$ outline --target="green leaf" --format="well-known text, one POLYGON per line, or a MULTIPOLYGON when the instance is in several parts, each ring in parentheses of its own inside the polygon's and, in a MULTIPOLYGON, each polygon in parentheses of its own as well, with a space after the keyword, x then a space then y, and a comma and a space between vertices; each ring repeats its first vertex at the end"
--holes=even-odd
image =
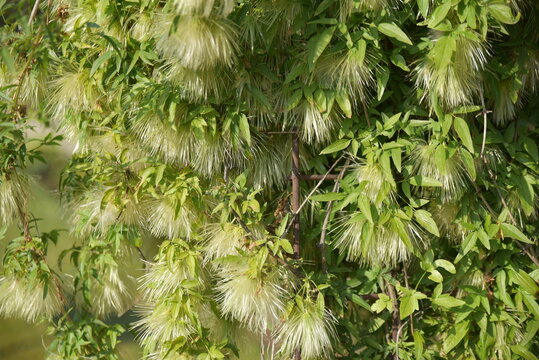
POLYGON ((320 155, 334 153, 342 150, 348 147, 351 141, 350 139, 340 139, 323 149, 320 153, 320 155))
POLYGON ((451 0, 446 0, 446 1, 435 9, 432 14, 428 23, 428 27, 430 28, 434 28, 443 21, 446 17, 448 13, 451 8, 451 0))
POLYGON ((520 356, 526 360, 538 360, 538 358, 531 352, 523 346, 521 345, 512 345, 511 348, 512 352, 520 356))
POLYGON ((346 194, 343 193, 329 192, 328 193, 320 194, 315 195, 311 197, 311 200, 323 202, 330 201, 341 200, 345 198, 346 194))
POLYGON ((472 181, 476 181, 476 172, 475 163, 473 157, 470 153, 470 152, 463 148, 462 148, 460 152, 465 167, 472 181))
POLYGON ((430 270, 430 274, 427 278, 437 283, 442 283, 443 281, 443 277, 441 273, 437 270, 433 269, 430 270))
POLYGON ((309 67, 309 71, 312 71, 317 60, 329 44, 333 36, 336 26, 333 26, 328 28, 318 35, 310 39, 307 45, 307 62, 309 67))
POLYGON ((416 330, 413 332, 414 346, 414 352, 415 356, 414 360, 422 360, 423 358, 424 345, 425 341, 423 335, 421 331, 416 330))
POLYGON ((452 60, 454 52, 456 51, 456 40, 453 36, 449 35, 445 35, 440 37, 436 42, 434 47, 432 53, 433 58, 438 68, 438 71, 445 71, 452 60))
POLYGON ((247 116, 241 113, 240 117, 239 126, 242 137, 247 143, 250 147, 251 143, 250 128, 247 116))
POLYGON ((462 141, 464 145, 469 151, 469 152, 473 154, 474 152, 474 148, 473 143, 468 125, 465 120, 459 117, 454 117, 453 127, 457 133, 457 134, 462 141))
POLYGON ((430 0, 417 0, 417 2, 421 15, 425 18, 427 17, 429 8, 429 4, 430 0))
POLYGON ((455 274, 456 272, 455 266, 450 262, 446 260, 442 259, 438 259, 434 261, 434 263, 436 267, 440 267, 452 274, 455 274))
POLYGON ((532 244, 534 243, 524 234, 517 228, 513 225, 505 223, 501 223, 501 229, 504 237, 509 237, 520 241, 525 243, 532 244))
POLYGON ((461 306, 465 304, 465 301, 456 298, 447 294, 443 294, 433 299, 432 298, 432 303, 445 308, 449 308, 461 306))
POLYGON ((410 184, 415 185, 413 186, 432 187, 441 187, 444 185, 439 181, 434 179, 419 175, 415 176, 414 176, 409 179, 410 184))
POLYGON ((414 217, 419 224, 432 234, 438 237, 440 236, 438 228, 436 223, 432 218, 432 216, 428 211, 424 210, 416 210, 414 214, 414 217))
POLYGON ((349 297, 351 301, 369 311, 372 311, 371 306, 360 296, 356 294, 350 294, 349 297))
POLYGON ((412 41, 408 38, 408 37, 397 25, 393 23, 380 23, 378 26, 378 30, 385 35, 410 45, 413 45, 412 41))
POLYGON ((520 18, 520 13, 516 16, 514 16, 511 9, 508 5, 500 4, 492 4, 488 6, 489 13, 497 20, 502 23, 507 24, 514 24, 518 22, 520 18))
POLYGON ((449 334, 445 340, 443 344, 443 349, 445 353, 447 353, 457 346, 468 333, 469 329, 470 321, 462 321, 454 326, 449 332, 449 334))
POLYGON ((352 107, 348 94, 344 91, 338 91, 336 94, 336 98, 337 103, 347 118, 351 118, 352 116, 352 107))
POLYGON ((295 91, 292 95, 287 98, 285 108, 286 111, 289 111, 295 108, 299 103, 303 97, 303 91, 304 90, 300 89, 295 91))

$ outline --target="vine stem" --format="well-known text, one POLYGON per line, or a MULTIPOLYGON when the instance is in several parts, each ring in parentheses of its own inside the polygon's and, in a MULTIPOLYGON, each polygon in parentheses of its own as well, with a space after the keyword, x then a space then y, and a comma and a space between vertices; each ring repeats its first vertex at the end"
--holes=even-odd
POLYGON ((31 25, 37 14, 38 8, 39 8, 40 0, 36 0, 33 6, 30 17, 28 23, 28 25, 31 25))

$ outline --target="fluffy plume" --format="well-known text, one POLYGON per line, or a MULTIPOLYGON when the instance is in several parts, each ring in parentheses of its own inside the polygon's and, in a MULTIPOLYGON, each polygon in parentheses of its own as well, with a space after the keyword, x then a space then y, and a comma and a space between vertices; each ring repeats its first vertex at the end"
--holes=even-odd
POLYGON ((236 39, 236 33, 230 22, 222 18, 209 18, 194 16, 182 16, 174 29, 172 19, 165 19, 163 23, 158 28, 168 30, 161 37, 157 45, 163 54, 170 59, 176 59, 182 66, 193 70, 202 69, 210 69, 219 65, 232 66, 235 61, 237 49, 236 39))
MULTIPOLYGON (((133 120, 131 130, 135 137, 148 149, 148 153, 152 156, 159 156, 168 163, 181 165, 183 166, 189 163, 193 149, 196 143, 195 138, 192 132, 177 125, 162 120, 157 114, 151 113, 145 113, 133 120)), ((178 122, 186 116, 187 112, 187 106, 179 105, 176 110, 178 122)))
POLYGON ((236 0, 174 0, 174 4, 177 10, 180 15, 198 15, 208 17, 213 14, 221 16, 226 16, 230 14, 233 10, 236 2, 236 0))
POLYGON ((429 211, 431 214, 439 229, 442 236, 446 236, 451 241, 460 241, 465 233, 465 229, 455 222, 455 221, 460 210, 460 205, 456 202, 448 202, 440 204, 435 202, 430 202, 429 211))
POLYGON ((202 279, 196 267, 190 267, 188 261, 176 261, 171 263, 163 260, 160 260, 154 263, 148 263, 146 272, 139 280, 143 298, 147 301, 158 301, 158 300, 176 292, 182 281, 196 279, 202 284, 202 279))
POLYGON ((165 79, 174 84, 179 86, 183 97, 195 102, 205 100, 209 98, 220 98, 226 90, 226 85, 230 83, 230 79, 229 70, 221 66, 205 69, 193 69, 183 66, 175 60, 171 60, 163 68, 165 79))
POLYGON ((146 215, 148 214, 146 226, 153 235, 160 238, 164 237, 170 239, 182 237, 186 238, 190 236, 192 226, 197 217, 197 213, 194 207, 188 199, 180 205, 179 199, 173 196, 169 196, 162 199, 149 200, 145 202, 146 215))
POLYGON ((208 261, 230 255, 237 255, 237 249, 243 247, 245 243, 247 235, 246 231, 241 226, 230 223, 221 224, 215 223, 213 224, 208 224, 205 228, 203 236, 206 240, 205 253, 205 259, 208 261))
POLYGON ((355 102, 362 101, 366 101, 368 90, 374 85, 374 78, 372 68, 369 64, 369 56, 361 55, 357 48, 353 48, 348 50, 344 50, 337 53, 324 56, 317 62, 317 66, 315 70, 315 76, 319 84, 324 87, 346 92, 355 102))
POLYGON ((127 225, 138 225, 145 219, 145 215, 141 209, 140 205, 136 202, 134 198, 130 196, 126 196, 121 206, 112 202, 105 202, 103 205, 103 199, 106 194, 107 188, 96 188, 86 192, 83 197, 79 202, 74 204, 73 208, 80 209, 74 216, 73 223, 77 224, 79 233, 86 234, 94 230, 98 230, 104 232, 110 226, 117 223, 121 223, 127 225))
POLYGON ((345 252, 347 260, 351 261, 355 261, 372 266, 396 266, 397 263, 407 261, 410 257, 410 251, 400 236, 403 231, 415 247, 421 247, 424 241, 418 228, 412 221, 394 218, 390 219, 386 216, 386 222, 371 224, 363 213, 351 215, 344 219, 342 224, 338 227, 336 240, 334 246, 342 252, 345 252))
POLYGON ((71 111, 76 112, 89 111, 96 107, 97 93, 89 76, 89 72, 85 70, 76 71, 69 69, 52 81, 50 85, 51 93, 49 101, 51 105, 51 114, 53 118, 60 122, 65 120, 66 114, 71 111))
POLYGON ((441 104, 450 109, 463 105, 472 103, 473 97, 479 93, 481 84, 480 73, 487 61, 488 53, 486 43, 480 40, 453 34, 445 34, 438 32, 432 32, 432 38, 435 45, 418 65, 415 71, 416 77, 416 86, 424 90, 423 100, 431 101, 437 97, 441 104), (454 49, 451 58, 444 52, 452 44, 454 49))
POLYGON ((158 350, 160 345, 166 342, 174 340, 181 336, 188 337, 196 332, 196 325, 188 315, 192 306, 191 300, 183 297, 179 294, 171 294, 158 302, 139 306, 136 310, 141 319, 134 323, 134 327, 140 329, 139 340, 144 346, 152 352, 158 350))
POLYGON ((62 310, 63 304, 59 290, 50 276, 46 282, 43 280, 31 280, 27 278, 20 278, 15 275, 7 275, 0 278, 0 314, 7 317, 21 318, 29 322, 34 322, 40 317, 51 318, 62 310))
POLYGON ((279 352, 287 359, 291 358, 296 350, 300 350, 302 359, 309 360, 329 357, 328 353, 331 349, 331 341, 335 334, 335 330, 334 326, 335 320, 332 314, 326 309, 322 308, 316 303, 310 300, 303 303, 303 307, 295 306, 286 319, 277 330, 276 343, 279 344, 279 352))
POLYGON ((305 101, 300 105, 299 110, 303 119, 302 128, 302 136, 304 140, 309 143, 321 143, 325 142, 330 138, 333 131, 338 127, 340 120, 338 116, 333 112, 322 114, 314 103, 307 101, 305 101))
POLYGON ((372 204, 380 205, 385 199, 394 200, 395 196, 394 180, 392 178, 391 174, 387 174, 379 164, 360 163, 354 166, 352 170, 359 184, 365 183, 362 194, 366 196, 372 204))
POLYGON ((220 306, 221 311, 227 316, 231 317, 254 331, 264 331, 271 328, 277 321, 283 310, 283 300, 286 296, 286 291, 279 283, 280 277, 278 271, 275 271, 262 277, 252 276, 248 265, 232 265, 223 269, 219 275, 221 279, 216 288, 218 293, 217 300, 220 306))
POLYGON ((442 183, 442 187, 433 189, 421 190, 425 193, 439 193, 443 202, 445 202, 457 199, 468 187, 468 174, 459 153, 455 152, 451 157, 446 159, 445 164, 442 165, 437 159, 436 154, 441 146, 443 150, 444 144, 437 145, 433 144, 420 144, 413 150, 410 160, 413 166, 413 174, 419 175, 434 179, 442 183))
POLYGON ((0 222, 4 225, 9 225, 18 213, 18 209, 24 209, 28 200, 28 195, 29 191, 28 186, 28 178, 24 175, 14 171, 12 171, 7 173, 0 175, 0 222))
MULTIPOLYGON (((127 262, 122 262, 118 263, 114 262, 112 263, 103 264, 95 269, 99 275, 99 279, 92 278, 89 292, 90 298, 90 311, 96 316, 101 318, 113 314, 120 316, 130 309, 134 302, 136 293, 136 280, 126 272, 132 265, 127 262)), ((78 304, 84 302, 81 294, 77 299, 78 304)))

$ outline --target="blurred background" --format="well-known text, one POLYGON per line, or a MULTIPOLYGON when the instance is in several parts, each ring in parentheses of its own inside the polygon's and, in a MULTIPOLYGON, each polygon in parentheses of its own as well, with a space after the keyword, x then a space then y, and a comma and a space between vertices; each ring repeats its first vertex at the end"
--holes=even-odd
MULTIPOLYGON (((71 144, 63 143, 61 147, 48 147, 43 151, 47 164, 37 163, 28 166, 28 172, 32 179, 30 209, 34 217, 41 220, 38 223, 39 230, 44 232, 56 229, 62 229, 67 230, 69 226, 69 218, 60 203, 60 198, 58 190, 61 171, 68 162, 71 155, 72 148, 71 144)), ((0 360, 38 360, 45 359, 47 355, 46 349, 51 340, 46 334, 47 324, 36 325, 27 323, 21 320, 7 319, 0 318, 0 360)), ((135 344, 132 333, 126 332, 119 347, 121 360, 133 360, 140 359, 140 348, 135 344)), ((49 263, 57 270, 57 261, 59 253, 73 244, 67 231, 62 231, 57 247, 51 244, 48 255, 49 263)), ((0 253, 2 257, 7 243, 12 239, 20 235, 19 231, 16 226, 11 226, 4 237, 0 242, 0 253)), ((128 313, 118 321, 127 329, 131 313, 128 313)), ((69 262, 64 262, 65 267, 69 262)), ((63 270, 71 270, 67 267, 63 270)), ((44 134, 38 135, 33 136, 38 137, 44 134)))

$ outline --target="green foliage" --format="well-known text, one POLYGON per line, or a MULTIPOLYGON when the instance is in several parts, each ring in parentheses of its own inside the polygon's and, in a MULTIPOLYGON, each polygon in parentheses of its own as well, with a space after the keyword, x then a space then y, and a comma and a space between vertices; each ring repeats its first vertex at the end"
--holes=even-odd
POLYGON ((539 263, 537 256, 539 165, 539 97, 539 5, 526 0, 239 0, 56 0, 31 3, 0 1, 0 227, 16 223, 22 236, 9 240, 0 275, 0 315, 49 322, 55 339, 50 347, 50 359, 117 359, 118 337, 125 331, 114 318, 132 310, 135 319, 130 326, 148 359, 388 359, 536 359, 539 352, 539 263), (63 252, 58 265, 72 264, 75 272, 67 277, 50 265, 46 250, 58 232, 41 233, 29 209, 27 164, 46 160, 42 147, 60 145, 63 138, 74 145, 72 159, 61 175, 59 190, 71 221, 72 247, 63 252), (301 182, 300 241, 294 236, 294 206, 289 188, 294 136, 299 141, 300 171, 307 174, 339 173, 337 182, 301 182))

